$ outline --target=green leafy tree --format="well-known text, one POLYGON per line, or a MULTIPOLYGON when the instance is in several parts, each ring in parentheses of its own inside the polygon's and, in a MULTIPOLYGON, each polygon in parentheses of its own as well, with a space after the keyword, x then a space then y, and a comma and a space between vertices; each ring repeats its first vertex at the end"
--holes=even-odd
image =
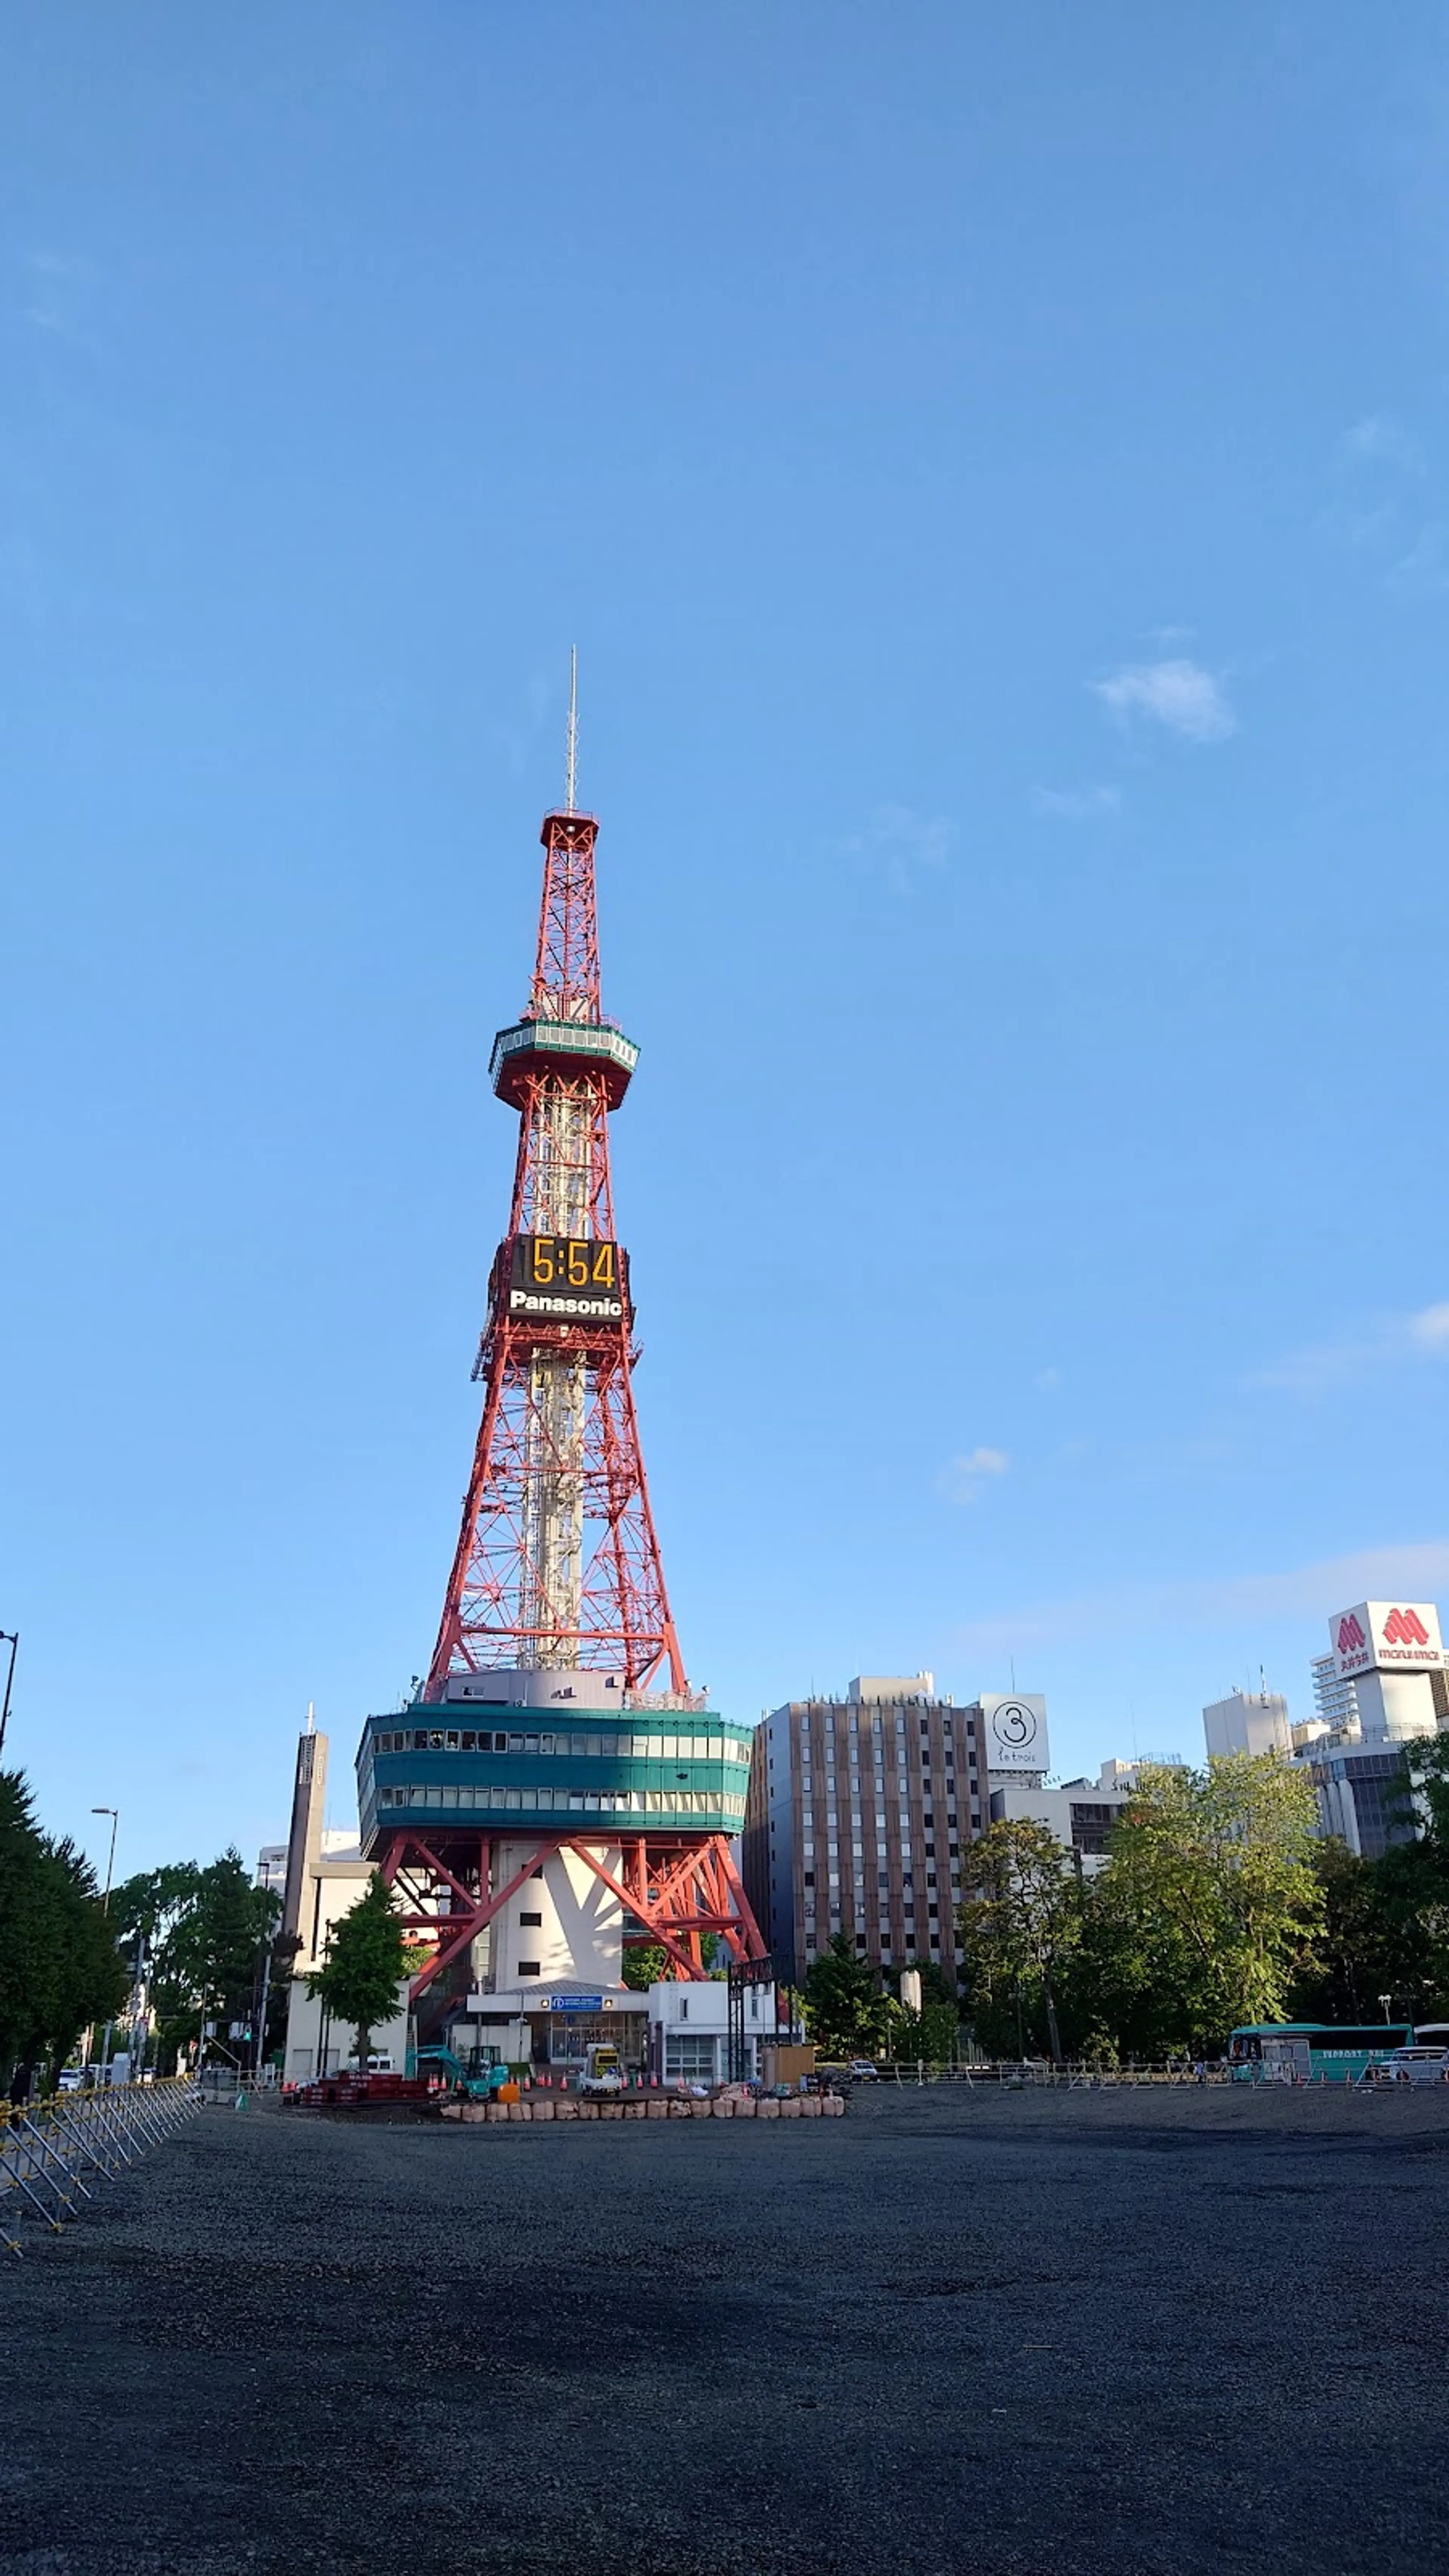
POLYGON ((194 2036, 205 2020, 249 2022, 255 2004, 265 1948, 273 1936, 281 1905, 276 1892, 253 1885, 239 1854, 233 1847, 205 1869, 197 1870, 189 1897, 177 1898, 169 1908, 169 1925, 157 1945, 154 1958, 154 1988, 164 2027, 171 2038, 194 2036))
POLYGON ((1405 1747, 1405 1768, 1408 1785, 1423 1819, 1423 1836, 1428 1846, 1449 1864, 1449 1734, 1440 1733, 1415 1741, 1405 1747))
POLYGON ((1179 2046, 1218 2048, 1236 2023, 1284 2019, 1293 1978, 1326 1917, 1325 1887, 1315 1863, 1316 1804, 1311 1782, 1274 1755, 1214 1759, 1203 1772, 1184 1766, 1143 1766, 1136 1795, 1113 1834, 1109 1860, 1094 1893, 1106 1919, 1131 1929, 1137 1982, 1153 1987, 1169 2005, 1179 2046))
POLYGON ((999 1821, 961 1851, 961 1924, 966 1998, 980 2035, 990 2047, 1009 2046, 1013 2020, 1034 2024, 1038 2010, 1044 2015, 1050 2053, 1055 2061, 1063 2056, 1057 1999, 1082 1936, 1083 1893, 1073 1859, 1046 1826, 1025 1819, 999 1821))
POLYGON ((885 1971, 885 1982, 896 2006, 887 2029, 887 2043, 892 2059, 903 2064, 924 2060, 933 2064, 950 2062, 956 2053, 961 2013, 956 1994, 938 1961, 910 1960, 902 1968, 885 1971), (900 1987, 905 1968, 911 1968, 921 1981, 921 2008, 919 2012, 900 2003, 900 1987))
POLYGON ((1322 1923, 1296 1968, 1286 2007, 1287 2018, 1351 2025, 1378 2018, 1378 1997, 1386 1991, 1396 1992, 1405 1980, 1406 1955, 1400 1927, 1394 1924, 1376 1867, 1351 1852, 1345 1843, 1335 1838, 1321 1843, 1312 1857, 1323 1900, 1322 1923))
POLYGON ((888 2033, 888 2045, 892 2059, 903 2064, 914 2064, 921 2060, 934 2065, 951 2063, 955 2053, 960 2019, 953 2003, 928 2002, 923 1999, 921 2011, 901 2008, 891 2021, 888 2033))
POLYGON ((162 1948, 176 1925, 197 1901, 202 1875, 195 1862, 189 1861, 165 1866, 127 1878, 111 1891, 109 1915, 119 1938, 134 1941, 138 1934, 144 1939, 147 1952, 153 1954, 162 1948))
MULTIPOLYGON (((631 1991, 643 1992, 652 1985, 670 1980, 677 1972, 676 1964, 661 1944, 652 1943, 625 1948, 622 1981, 631 1991)), ((728 1975, 728 1959, 719 1936, 706 1932, 700 1938, 702 1963, 708 1975, 717 1979, 728 1975)))
POLYGON ((375 1870, 361 1899, 333 1926, 327 1958, 322 1967, 307 1977, 309 1995, 323 1999, 334 2018, 356 2027, 358 2070, 365 2073, 372 2031, 396 2013, 399 1991, 415 1955, 393 1903, 392 1892, 375 1870))
POLYGON ((29 2091, 34 2068, 48 2063, 53 2072, 64 2061, 86 2023, 114 2015, 125 1998, 127 1980, 90 1866, 68 1841, 53 1842, 37 1826, 30 1793, 20 1773, 0 1773, 0 2068, 17 2097, 29 2091))
POLYGON ((828 1948, 807 1969, 803 1990, 806 2022, 816 2046, 825 2058, 878 2054, 900 2009, 882 1990, 875 1970, 856 1954, 844 1932, 833 1935, 828 1948))

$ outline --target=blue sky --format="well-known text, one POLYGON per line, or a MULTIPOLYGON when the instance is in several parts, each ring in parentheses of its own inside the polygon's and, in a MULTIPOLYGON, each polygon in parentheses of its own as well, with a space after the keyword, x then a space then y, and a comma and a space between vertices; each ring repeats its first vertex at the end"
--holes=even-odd
POLYGON ((1147 6, 440 6, 318 0, 228 13, 76 5, 11 25, 5 100, 0 508, 6 849, 0 924, 0 1624, 23 1632, 11 1745, 59 1828, 121 1806, 120 1869, 284 1830, 294 1737, 310 1697, 331 1735, 340 1822, 360 1716, 391 1704, 430 1649, 475 1427, 471 1363, 514 1139, 485 1082, 491 1034, 522 1002, 537 900, 539 815, 559 790, 568 645, 581 654, 581 796, 598 813, 606 1002, 644 1051, 614 1147, 645 1348, 638 1389, 665 1558, 691 1673, 735 1716, 864 1670, 934 1668, 944 1689, 1044 1688, 1063 1770, 1139 1747, 1200 1752, 1200 1704, 1261 1667, 1300 1710, 1329 1612, 1368 1593, 1449 1594, 1443 1427, 1449 1304, 1442 1177, 1449 545, 1449 40, 1439 17, 1326 5, 1190 13, 1147 6))

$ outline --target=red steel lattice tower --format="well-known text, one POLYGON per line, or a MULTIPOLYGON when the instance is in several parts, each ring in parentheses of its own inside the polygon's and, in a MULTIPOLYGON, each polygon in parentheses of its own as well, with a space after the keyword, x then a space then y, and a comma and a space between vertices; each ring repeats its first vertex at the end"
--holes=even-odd
POLYGON ((483 1382, 482 1415, 454 1561, 418 1718, 531 1708, 535 1728, 553 1703, 576 1703, 591 1726, 613 1714, 614 1734, 460 1734, 441 1726, 365 1737, 359 1765, 367 1843, 403 1897, 410 1926, 437 1939, 414 1993, 462 1954, 552 1853, 575 1854, 625 1911, 625 1941, 660 1944, 675 1976, 705 1974, 704 1935, 720 1936, 733 1959, 762 1958, 764 1948, 733 1862, 728 1814, 747 1747, 690 1692, 670 1609, 647 1487, 632 1382, 636 1353, 628 1257, 615 1232, 608 1118, 624 1097, 639 1051, 602 1012, 595 891, 596 820, 576 810, 575 705, 571 686, 565 804, 543 823, 544 875, 536 955, 526 1011, 494 1041, 493 1090, 520 1118, 509 1225, 493 1264, 475 1377, 483 1382), (431 1750, 461 1743, 518 1748, 508 1780, 538 1779, 539 1787, 508 1791, 496 1780, 456 1791, 457 1825, 407 1820, 385 1836, 386 1801, 427 1803, 397 1745, 431 1750), (527 1749, 565 1744, 588 1747, 569 1806, 599 1817, 598 1824, 545 1826, 546 1804, 565 1797, 557 1754, 535 1772, 527 1749), (539 1818, 535 1829, 484 1811, 505 1800, 539 1818), (629 1725, 670 1726, 670 1732, 640 1737, 629 1725), (720 1733, 682 1734, 691 1719, 720 1733))
POLYGON ((632 1385, 633 1347, 627 1259, 615 1238, 608 1119, 623 1098, 639 1051, 602 1015, 594 872, 597 821, 573 810, 575 721, 571 704, 567 803, 543 822, 544 876, 536 957, 526 1014, 496 1039, 491 1071, 496 1093, 520 1114, 510 1221, 490 1279, 488 1316, 475 1369, 486 1391, 472 1474, 428 1682, 429 1700, 442 1699, 450 1673, 548 1666, 615 1671, 625 1691, 644 1690, 665 1666, 671 1691, 687 1691, 648 1495, 632 1385))

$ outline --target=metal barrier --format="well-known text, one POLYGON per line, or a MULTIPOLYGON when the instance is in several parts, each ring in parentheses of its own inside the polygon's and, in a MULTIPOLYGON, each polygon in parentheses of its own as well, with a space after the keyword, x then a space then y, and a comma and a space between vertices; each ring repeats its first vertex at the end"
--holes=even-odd
POLYGON ((983 2060, 957 2062, 905 2061, 876 2064, 874 2080, 906 2087, 947 2083, 964 2085, 971 2090, 994 2086, 1004 2089, 1045 2088, 1098 2090, 1167 2085, 1184 2087, 1221 2084, 1229 2080, 1228 2068, 1220 2064, 1207 2065, 1200 2075, 1194 2066, 1177 2062, 1152 2065, 1105 2066, 1065 2060, 1054 2066, 1047 2060, 983 2060))
POLYGON ((19 2258, 24 2250, 13 2228, 26 2218, 57 2234, 94 2196, 96 2182, 131 2166, 148 2147, 159 2144, 200 2108, 201 2093, 193 2077, 176 2077, 152 2083, 65 2093, 34 2104, 0 2105, 0 2247, 19 2258))

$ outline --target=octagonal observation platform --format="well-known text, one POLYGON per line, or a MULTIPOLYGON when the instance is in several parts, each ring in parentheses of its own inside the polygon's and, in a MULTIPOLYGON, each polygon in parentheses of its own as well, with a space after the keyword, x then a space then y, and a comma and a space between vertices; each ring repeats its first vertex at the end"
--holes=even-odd
POLYGON ((616 1675, 584 1672, 533 1671, 460 1674, 451 1678, 446 1699, 367 1718, 356 1758, 363 1855, 374 1858, 393 1834, 413 1830, 433 1841, 454 1832, 511 1835, 553 1832, 609 1841, 635 1836, 739 1834, 743 1826, 753 1728, 731 1724, 707 1708, 631 1705, 616 1675))
POLYGON ((609 1023, 538 1018, 525 1020, 497 1032, 490 1061, 490 1080, 497 1096, 516 1109, 525 1105, 525 1078, 549 1069, 573 1078, 603 1071, 609 1109, 618 1108, 637 1064, 640 1048, 609 1023))

